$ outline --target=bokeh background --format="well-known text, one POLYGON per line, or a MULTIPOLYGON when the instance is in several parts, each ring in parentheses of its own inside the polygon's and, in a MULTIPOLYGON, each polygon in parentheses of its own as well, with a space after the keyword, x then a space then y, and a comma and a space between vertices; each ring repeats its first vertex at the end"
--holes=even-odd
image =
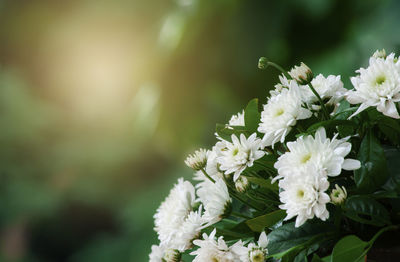
POLYGON ((252 1, 238 0, 114 0, 110 1, 92 0, 0 0, 0 261, 31 262, 76 262, 147 261, 151 244, 157 243, 152 217, 156 209, 178 177, 191 178, 191 171, 182 163, 186 155, 199 147, 211 147, 215 140, 213 136, 215 123, 226 123, 232 114, 241 110, 251 98, 258 97, 265 103, 268 91, 278 81, 278 74, 273 68, 265 71, 257 70, 258 57, 265 56, 288 69, 303 60, 317 73, 341 74, 346 86, 350 86, 349 77, 358 67, 366 65, 368 56, 378 48, 400 53, 400 2, 387 0, 323 0, 252 1))

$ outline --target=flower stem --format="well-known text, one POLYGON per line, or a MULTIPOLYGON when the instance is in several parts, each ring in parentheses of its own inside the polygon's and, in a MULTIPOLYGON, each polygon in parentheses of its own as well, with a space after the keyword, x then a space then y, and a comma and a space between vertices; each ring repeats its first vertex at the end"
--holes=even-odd
POLYGON ((380 235, 387 231, 395 230, 399 229, 399 225, 393 225, 386 227, 377 232, 374 236, 369 242, 370 245, 372 245, 380 235))
POLYGON ((291 78, 289 74, 280 66, 277 64, 273 62, 268 61, 267 63, 269 67, 270 66, 274 67, 287 77, 289 79, 291 78))
POLYGON ((203 167, 201 170, 204 175, 212 182, 215 183, 215 180, 210 176, 208 174, 204 169, 203 167))
POLYGON ((329 116, 329 114, 320 96, 314 88, 312 84, 311 83, 310 81, 308 84, 308 86, 309 86, 311 90, 317 98, 320 103, 326 119, 327 121, 330 117, 329 116))

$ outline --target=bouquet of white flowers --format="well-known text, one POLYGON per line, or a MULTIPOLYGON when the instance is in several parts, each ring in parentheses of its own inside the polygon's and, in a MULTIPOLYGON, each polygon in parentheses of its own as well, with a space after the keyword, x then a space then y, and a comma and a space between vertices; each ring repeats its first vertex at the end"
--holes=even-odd
POLYGON ((274 67, 282 72, 280 80, 260 111, 257 99, 251 100, 243 111, 232 117, 228 124, 216 124, 216 145, 210 150, 200 149, 186 159, 185 163, 195 171, 193 179, 195 184, 180 178, 154 215, 155 227, 160 243, 151 247, 150 262, 171 261, 314 261, 350 262, 363 261, 377 238, 384 232, 400 230, 400 124, 399 120, 400 82, 400 61, 393 53, 387 56, 383 49, 374 53, 367 68, 360 68, 351 79, 353 90, 345 89, 340 76, 315 75, 303 62, 288 72, 265 58, 259 60, 259 69, 274 67))

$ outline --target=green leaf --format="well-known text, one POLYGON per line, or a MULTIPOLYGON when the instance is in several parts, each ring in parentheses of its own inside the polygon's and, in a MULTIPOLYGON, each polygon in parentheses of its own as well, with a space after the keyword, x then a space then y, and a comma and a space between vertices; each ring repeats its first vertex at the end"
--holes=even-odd
POLYGON ((256 132, 259 124, 260 123, 261 115, 258 109, 258 99, 256 98, 254 99, 252 99, 248 104, 245 109, 244 116, 245 123, 246 129, 252 133, 256 132))
POLYGON ((312 133, 314 132, 321 127, 330 128, 328 127, 347 126, 357 127, 357 124, 354 122, 350 120, 332 119, 330 120, 329 120, 318 122, 310 126, 307 130, 308 133, 312 133))
POLYGON ((332 253, 331 262, 360 262, 364 261, 365 251, 368 247, 368 242, 363 241, 354 235, 350 235, 345 237, 338 241, 334 248, 332 253))
POLYGON ((222 124, 216 124, 216 133, 223 139, 227 141, 232 141, 231 138, 232 134, 236 135, 238 138, 242 133, 244 134, 248 137, 249 133, 243 126, 229 126, 222 124))
POLYGON ((269 242, 268 246, 268 250, 270 254, 275 254, 287 251, 288 250, 299 245, 302 245, 304 249, 304 244, 310 245, 314 243, 314 241, 318 241, 319 237, 327 239, 330 234, 334 230, 333 226, 327 223, 323 223, 319 222, 315 223, 311 222, 307 222, 300 227, 296 228, 294 222, 292 222, 281 226, 272 231, 268 236, 269 242), (306 242, 312 240, 308 243, 306 242))
POLYGON ((388 176, 388 172, 385 154, 383 149, 379 141, 378 141, 370 130, 363 139, 360 146, 358 157, 361 163, 361 168, 354 172, 355 176, 354 177, 356 185, 358 188, 359 192, 370 193, 375 191, 383 185, 387 180, 388 176))
POLYGON ((252 183, 256 184, 263 188, 270 189, 271 191, 278 192, 279 188, 277 183, 271 184, 271 179, 267 179, 255 177, 247 177, 248 181, 252 183))
POLYGON ((321 258, 316 254, 315 253, 311 261, 312 262, 330 262, 331 260, 331 256, 327 256, 323 258, 321 258))
MULTIPOLYGON (((348 119, 349 116, 354 112, 356 108, 350 108, 350 104, 346 100, 342 100, 341 102, 333 119, 344 120, 348 119)), ((338 131, 341 137, 345 137, 353 134, 354 132, 354 127, 352 126, 344 125, 341 125, 337 126, 338 131)))
POLYGON ((389 172, 389 178, 383 187, 385 189, 389 191, 395 191, 400 194, 400 149, 393 147, 386 147, 384 151, 387 160, 387 164, 389 172))
POLYGON ((389 213, 384 206, 372 198, 365 196, 354 196, 349 198, 348 198, 345 204, 344 209, 344 214, 351 219, 361 223, 366 224, 377 226, 382 226, 386 224, 390 224, 390 218, 389 213))
POLYGON ((264 229, 272 226, 281 220, 286 216, 286 212, 283 210, 277 210, 270 213, 263 215, 257 217, 252 219, 247 220, 246 223, 252 231, 257 232, 262 232, 264 229))

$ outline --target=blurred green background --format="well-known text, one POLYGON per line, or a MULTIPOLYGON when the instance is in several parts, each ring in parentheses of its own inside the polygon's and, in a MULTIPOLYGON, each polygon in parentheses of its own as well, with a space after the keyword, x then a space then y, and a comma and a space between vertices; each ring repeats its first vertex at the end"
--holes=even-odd
POLYGON ((303 60, 317 73, 341 74, 346 86, 350 86, 349 78, 358 67, 366 65, 368 57, 378 48, 400 53, 400 1, 361 0, 352 1, 316 0, 261 1, 218 0, 214 1, 194 0, 79 0, 0 0, 0 261, 110 262, 115 261, 147 261, 151 244, 158 243, 153 227, 153 214, 178 176, 191 177, 191 171, 182 164, 186 155, 199 147, 211 147, 215 140, 213 136, 215 123, 226 123, 232 114, 241 110, 251 98, 258 97, 265 103, 268 91, 278 80, 278 73, 272 69, 261 71, 257 69, 258 58, 264 55, 288 69, 303 60))

